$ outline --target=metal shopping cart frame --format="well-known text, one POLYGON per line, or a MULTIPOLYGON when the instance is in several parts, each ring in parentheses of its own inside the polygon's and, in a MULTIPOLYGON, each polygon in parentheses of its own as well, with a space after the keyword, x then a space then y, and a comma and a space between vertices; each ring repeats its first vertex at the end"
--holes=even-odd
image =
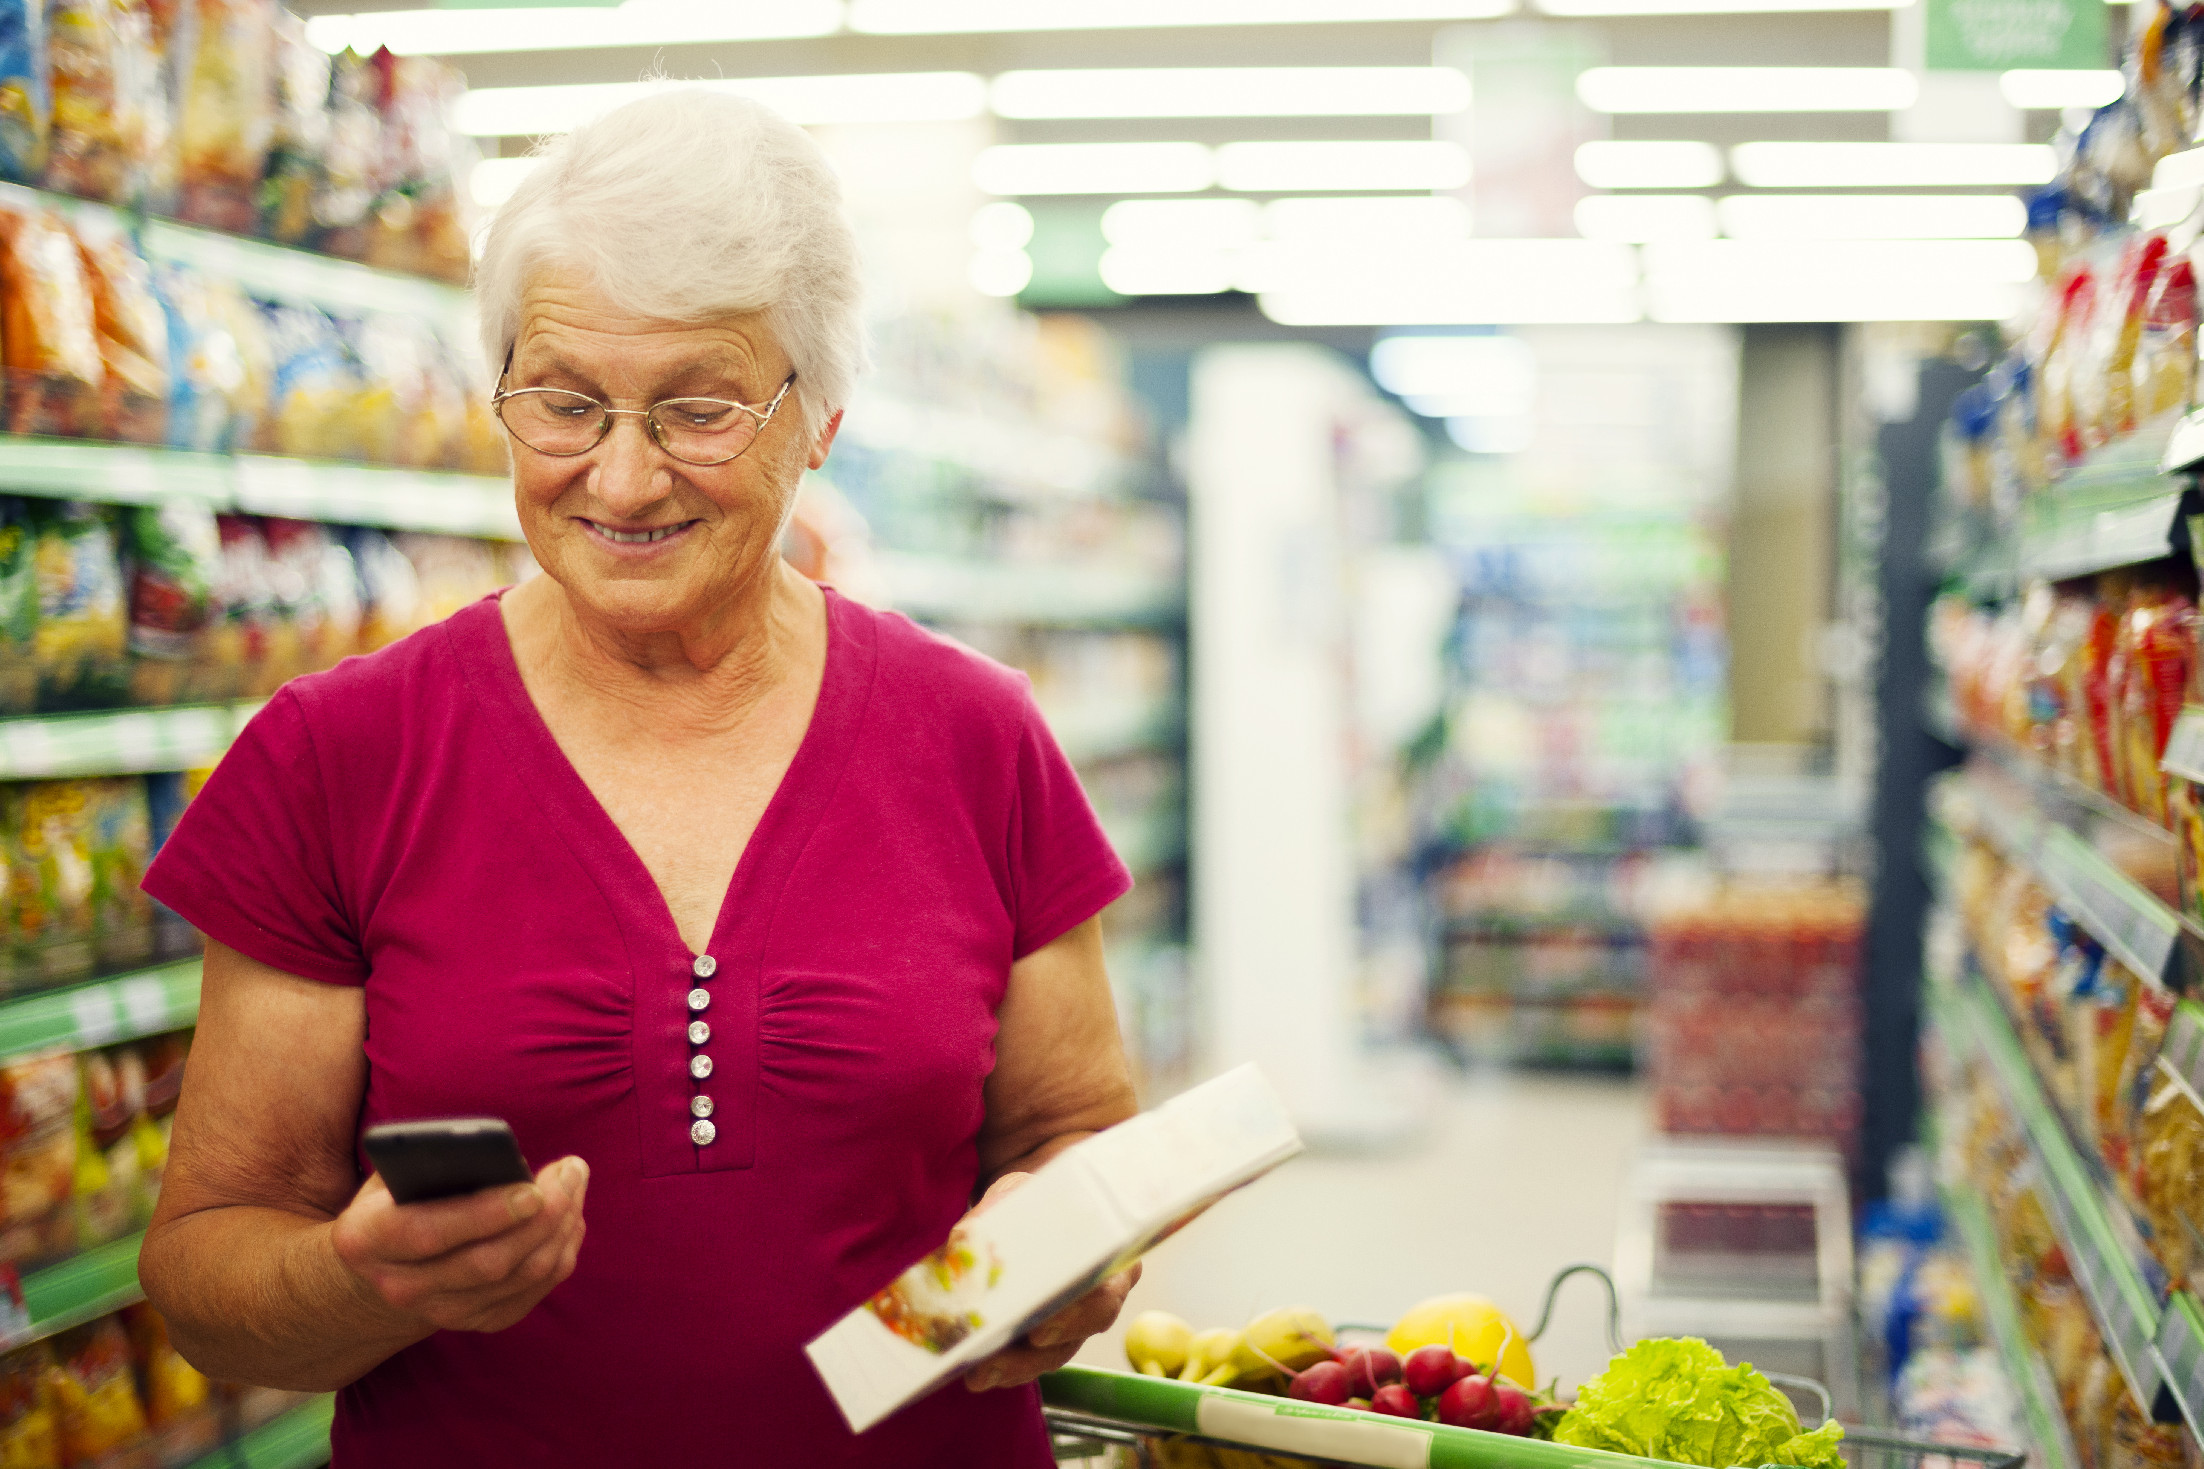
MULTIPOLYGON (((1127 1449, 1141 1469, 1155 1469, 1158 1442, 1198 1444, 1280 1456, 1300 1464, 1358 1469, 1655 1469, 1662 1461, 1381 1415, 1134 1374, 1073 1367, 1043 1377, 1044 1414, 1061 1463, 1096 1457, 1115 1447, 1127 1449)), ((1845 1425, 1845 1452, 1852 1469, 1972 1469, 2024 1469, 2026 1450, 1924 1441, 1869 1427, 1845 1425)), ((1596 1264, 1567 1267, 1550 1282, 1532 1341, 1544 1333, 1562 1283, 1576 1274, 1594 1275, 1606 1286, 1609 1346, 1621 1351, 1619 1304, 1612 1276, 1596 1264)), ((1824 1422, 1830 1417, 1827 1388, 1808 1379, 1766 1373, 1775 1384, 1819 1404, 1824 1422)))

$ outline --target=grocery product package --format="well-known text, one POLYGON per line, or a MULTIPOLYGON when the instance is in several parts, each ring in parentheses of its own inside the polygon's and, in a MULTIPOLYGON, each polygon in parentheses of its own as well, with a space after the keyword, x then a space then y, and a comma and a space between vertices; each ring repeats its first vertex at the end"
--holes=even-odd
POLYGON ((1302 1144, 1281 1101, 1256 1067, 1245 1065, 1065 1150, 991 1207, 960 1222, 944 1243, 826 1331, 805 1349, 853 1430, 859 1432, 1017 1338, 1060 1304, 1130 1263, 1209 1203, 1301 1152, 1302 1144))
POLYGON ((135 1050, 125 1047, 112 1052, 94 1051, 81 1054, 79 1092, 73 1123, 77 1141, 74 1201, 80 1246, 87 1248, 117 1239, 146 1222, 140 1211, 141 1202, 149 1206, 142 1183, 134 1126, 143 1114, 145 1083, 144 1062, 135 1050))
POLYGON ((149 1432, 145 1411, 138 1394, 129 1340, 118 1317, 109 1316, 59 1334, 52 1343, 57 1365, 51 1374, 52 1390, 67 1465, 98 1464, 104 1457, 145 1441, 149 1432))
POLYGON ((0 178, 26 183, 36 182, 45 168, 51 112, 46 50, 43 0, 0 0, 0 178))
POLYGON ((146 1418, 155 1433, 158 1455, 164 1465, 188 1464, 212 1450, 220 1439, 221 1425, 209 1380, 183 1360, 171 1342, 164 1320, 149 1304, 139 1303, 120 1313, 130 1343, 146 1418))
POLYGON ((311 207, 321 249, 355 260, 366 257, 369 245, 371 211, 386 186, 389 171, 383 133, 382 101, 384 74, 370 59, 348 49, 333 58, 328 104, 328 131, 311 207))
POLYGON ((275 128, 274 39, 276 5, 273 0, 193 0, 189 25, 174 29, 171 42, 178 79, 177 137, 180 162, 180 216, 191 222, 236 233, 251 233, 258 222, 261 176, 275 128))
POLYGON ((89 803, 83 781, 46 781, 0 787, 0 811, 10 870, 9 928, 14 940, 14 983, 19 987, 56 984, 87 975, 96 967, 96 929, 89 803))
POLYGON ((36 513, 32 553, 39 615, 32 639, 41 708, 103 707, 118 703, 127 687, 127 613, 117 537, 109 509, 71 502, 59 502, 36 513))
POLYGON ((97 963, 105 970, 143 965, 152 959, 154 943, 151 901, 140 889, 140 882, 152 856, 151 825, 144 780, 139 777, 114 777, 84 782, 92 875, 92 905, 97 963))
POLYGON ((466 159, 448 121, 456 98, 464 89, 464 77, 444 63, 426 56, 397 57, 383 51, 370 61, 382 74, 382 130, 387 176, 368 231, 364 259, 379 266, 465 283, 470 261, 465 201, 460 192, 466 159))
POLYGON ((214 595, 216 615, 208 631, 206 668, 211 682, 220 679, 221 697, 236 697, 264 687, 276 627, 277 605, 266 540, 258 521, 246 516, 222 515, 216 517, 222 557, 214 595))
POLYGON ((2117 793, 2136 811, 2163 825, 2167 818, 2165 778, 2158 764, 2188 690, 2196 653, 2196 611, 2191 599, 2168 586, 2139 587, 2123 614, 2115 644, 2112 669, 2118 726, 2117 760, 2123 787, 2117 793))
POLYGON ((12 1469, 65 1469, 60 1429, 49 1373, 52 1363, 50 1354, 42 1344, 0 1356, 0 1463, 12 1469))
POLYGON ((0 1067, 0 1262, 22 1268, 52 1259, 76 1249, 76 1223, 73 1206, 77 1150, 74 1117, 78 1085, 77 1061, 69 1054, 49 1054, 19 1059, 0 1067))
POLYGON ((0 367, 5 367, 6 429, 18 434, 85 435, 96 429, 104 373, 97 341, 92 293, 74 235, 61 219, 18 190, 0 197, 0 367))
POLYGON ((315 191, 319 187, 330 134, 329 97, 331 77, 330 57, 308 39, 303 22, 285 10, 276 15, 271 63, 275 87, 272 138, 257 199, 262 231, 271 238, 292 245, 310 245, 316 232, 313 208, 315 191))
POLYGON ((96 341, 103 368, 99 421, 105 434, 128 443, 159 444, 166 438, 169 386, 169 340, 166 313, 153 287, 150 268, 117 222, 91 219, 78 222, 76 234, 93 301, 96 341))
POLYGON ((215 613, 214 592, 222 570, 220 537, 213 511, 201 502, 171 498, 155 505, 132 507, 125 512, 129 559, 129 645, 132 655, 131 702, 136 705, 164 705, 188 699, 220 697, 200 666, 209 655, 207 630, 215 613))
POLYGON ((36 706, 37 681, 33 642, 38 616, 38 600, 34 561, 36 528, 26 501, 13 497, 0 497, 0 714, 30 713, 36 706))
POLYGON ((2198 1231, 2204 1224, 2204 1110, 2175 1074, 2161 1063, 2152 1095, 2138 1122, 2135 1155, 2141 1206, 2150 1228, 2153 1248, 2176 1285, 2194 1279, 2204 1264, 2204 1238, 2198 1231))
POLYGON ((366 430, 362 424, 363 397, 370 387, 337 324, 315 307, 289 304, 260 305, 271 366, 266 414, 260 422, 256 445, 265 452, 312 458, 358 458, 366 430))
POLYGON ((217 453, 249 447, 265 402, 268 374, 266 333, 258 314, 231 285, 184 266, 165 263, 155 271, 155 281, 167 314, 170 355, 169 447, 217 453))
POLYGON ((51 133, 44 183, 49 188, 115 203, 132 203, 142 192, 147 165, 165 141, 166 120, 152 16, 147 0, 44 0, 51 89, 51 133))

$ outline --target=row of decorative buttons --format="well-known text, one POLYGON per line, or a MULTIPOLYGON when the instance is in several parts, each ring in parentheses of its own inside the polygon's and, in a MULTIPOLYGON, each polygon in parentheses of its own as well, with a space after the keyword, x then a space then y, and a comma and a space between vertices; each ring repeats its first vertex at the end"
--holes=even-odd
MULTIPOLYGON (((692 1143, 700 1147, 711 1144, 716 1138, 716 1125, 709 1119, 715 1106, 710 1095, 699 1093, 691 1098, 692 1123, 690 1133, 692 1143)), ((692 1046, 702 1046, 710 1040, 710 1026, 700 1018, 692 1018, 687 1029, 687 1038, 692 1046)), ((700 1015, 710 1004, 710 993, 700 984, 690 990, 687 997, 687 1006, 692 1015, 700 1015)), ((691 971, 699 981, 710 979, 716 971, 716 959, 706 954, 694 957, 691 971)), ((690 1058, 689 1068, 691 1076, 700 1082, 712 1073, 712 1058, 698 1053, 690 1058)))

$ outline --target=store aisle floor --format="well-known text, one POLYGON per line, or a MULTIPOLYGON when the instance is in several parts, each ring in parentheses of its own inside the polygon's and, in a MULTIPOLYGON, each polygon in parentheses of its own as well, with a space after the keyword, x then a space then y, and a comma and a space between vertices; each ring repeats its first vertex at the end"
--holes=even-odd
MULTIPOLYGON (((1431 1128, 1415 1144, 1378 1155, 1306 1154, 1223 1203, 1152 1253, 1120 1324, 1147 1308, 1173 1311, 1196 1326, 1237 1325, 1269 1307, 1304 1303, 1334 1321, 1386 1323, 1424 1296, 1468 1289, 1489 1295, 1529 1330, 1552 1273, 1577 1260, 1610 1265, 1621 1182, 1632 1148, 1648 1133, 1644 1095, 1638 1084, 1620 1079, 1504 1072, 1452 1080, 1438 1093, 1431 1128)), ((1597 1283, 1579 1281, 1566 1288, 1554 1324, 1536 1350, 1540 1375, 1574 1385, 1607 1361, 1597 1283)), ((1123 1370, 1119 1331, 1089 1342, 1080 1361, 1123 1370)))

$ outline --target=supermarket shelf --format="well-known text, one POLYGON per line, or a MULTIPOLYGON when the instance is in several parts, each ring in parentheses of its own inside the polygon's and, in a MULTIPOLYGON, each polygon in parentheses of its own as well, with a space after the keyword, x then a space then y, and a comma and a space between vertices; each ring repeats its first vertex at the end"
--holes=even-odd
POLYGON ((202 961, 194 958, 0 1002, 0 1060, 57 1049, 83 1050, 190 1027, 196 1021, 201 991, 202 961))
POLYGON ((2204 1435, 2204 1311, 2193 1296, 2186 1291, 2176 1292, 2169 1301, 2155 1349, 2170 1399, 2193 1433, 2204 1435))
POLYGON ((192 1462, 187 1469, 310 1469, 330 1462, 330 1431, 334 1410, 333 1396, 319 1396, 288 1411, 237 1440, 192 1462))
POLYGON ((947 463, 986 479, 995 491, 1025 492, 1021 497, 1094 494, 1106 491, 1129 471, 1130 462, 1114 448, 1082 435, 1060 431, 1013 416, 970 411, 932 403, 920 404, 868 387, 847 418, 842 434, 863 446, 947 463))
POLYGON ((256 703, 184 706, 0 719, 0 780, 134 774, 204 767, 217 760, 260 706, 256 703))
POLYGON ((2167 772, 2187 779, 2204 782, 2204 707, 2189 704, 2178 716, 2161 760, 2161 768, 2167 772))
POLYGON ((891 606, 921 620, 1011 623, 1060 626, 1141 625, 1172 622, 1184 613, 1184 584, 1176 573, 1164 574, 1142 567, 1122 567, 1084 563, 1024 564, 882 552, 877 557, 891 606))
MULTIPOLYGON (((2017 559, 2022 577, 2058 580, 2161 559, 2172 553, 2172 538, 2184 498, 2182 488, 2162 488, 2145 498, 2119 504, 2057 504, 2024 533, 2017 559)), ((2153 475, 2161 484, 2166 477, 2153 475)))
POLYGON ((164 219, 145 219, 105 203, 16 184, 0 184, 0 194, 19 204, 48 208, 72 220, 99 219, 135 234, 149 258, 192 266, 234 283, 251 294, 275 300, 316 305, 338 313, 387 312, 418 316, 456 327, 464 323, 472 306, 467 292, 458 286, 261 240, 232 235, 164 219))
POLYGON ((521 538, 510 486, 504 478, 267 456, 199 453, 84 440, 0 436, 0 493, 143 505, 183 498, 248 513, 513 540, 521 538))
POLYGON ((2028 1437, 2041 1456, 2035 1469, 2080 1469, 2080 1460, 2048 1369, 2026 1336, 2010 1280, 2002 1264, 1986 1205, 1974 1188, 1961 1184, 1947 1194, 1946 1207, 1970 1259, 1992 1342, 2019 1396, 2028 1437))
POLYGON ((11 1349, 52 1335, 127 1306, 142 1298, 137 1269, 141 1232, 86 1251, 21 1278, 28 1323, 0 1340, 0 1348, 11 1349))
POLYGON ((2164 1378, 2156 1350, 2162 1307, 2156 1290, 2146 1283, 2091 1171, 2044 1092, 2002 1006, 1978 980, 1962 985, 1956 1009, 1988 1063, 2010 1110, 2028 1138, 2040 1170, 2047 1210, 2069 1265, 2110 1352, 2138 1405, 2148 1414, 2158 1406, 2164 1378))
POLYGON ((1047 720, 1065 754, 1075 766, 1157 749, 1176 742, 1184 728, 1183 718, 1176 699, 1162 698, 1152 700, 1104 704, 1090 700, 1087 707, 1064 709, 1047 720))

